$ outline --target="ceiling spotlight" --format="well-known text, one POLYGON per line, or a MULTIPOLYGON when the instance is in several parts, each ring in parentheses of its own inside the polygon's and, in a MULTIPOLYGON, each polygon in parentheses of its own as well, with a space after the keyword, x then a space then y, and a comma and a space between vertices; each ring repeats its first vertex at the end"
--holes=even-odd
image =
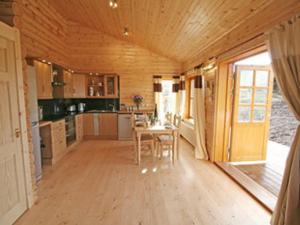
POLYGON ((53 63, 49 62, 48 61, 48 65, 51 65, 53 63))
POLYGON ((118 7, 118 5, 117 0, 109 0, 109 6, 114 9, 118 7))
POLYGON ((125 27, 124 30, 124 34, 123 32, 124 36, 128 36, 129 34, 128 28, 125 27))
POLYGON ((44 59, 41 61, 44 63, 47 61, 44 59))

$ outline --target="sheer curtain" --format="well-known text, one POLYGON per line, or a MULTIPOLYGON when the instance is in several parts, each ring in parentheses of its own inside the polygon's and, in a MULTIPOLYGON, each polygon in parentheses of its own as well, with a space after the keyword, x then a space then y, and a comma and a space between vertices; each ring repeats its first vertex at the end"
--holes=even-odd
POLYGON ((195 151, 195 155, 196 159, 201 159, 208 160, 208 154, 206 149, 205 138, 205 100, 204 81, 203 77, 201 74, 201 70, 198 66, 196 69, 197 76, 196 74, 194 85, 195 90, 194 103, 194 129, 196 142, 195 151))
MULTIPOLYGON (((280 88, 281 92, 288 104, 290 109, 294 114, 298 121, 300 120, 300 22, 299 15, 291 20, 271 30, 267 35, 268 45, 272 60, 272 64, 275 76, 280 88)), ((300 225, 300 144, 300 130, 299 125, 286 162, 286 166, 280 191, 277 203, 272 218, 272 225, 300 225)))

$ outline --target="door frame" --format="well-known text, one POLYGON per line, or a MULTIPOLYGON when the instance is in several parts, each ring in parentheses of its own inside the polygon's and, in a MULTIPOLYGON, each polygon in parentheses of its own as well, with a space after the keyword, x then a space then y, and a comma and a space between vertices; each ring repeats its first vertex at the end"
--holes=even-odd
POLYGON ((25 185, 27 208, 29 208, 33 205, 34 201, 34 193, 32 179, 32 173, 30 156, 28 136, 28 132, 25 102, 25 93, 23 80, 22 59, 20 41, 20 33, 18 29, 11 27, 7 25, 0 21, 0 35, 5 38, 15 43, 16 70, 17 75, 16 79, 17 83, 18 108, 19 112, 20 124, 20 132, 21 130, 20 136, 22 152, 23 166, 25 185))
POLYGON ((265 43, 262 44, 251 49, 247 49, 244 51, 219 60, 217 64, 218 66, 218 70, 216 80, 216 113, 215 124, 214 143, 214 147, 213 151, 215 156, 214 161, 219 162, 229 162, 228 151, 230 146, 231 132, 231 127, 233 108, 234 75, 233 66, 234 62, 256 55, 268 51, 267 47, 265 43))

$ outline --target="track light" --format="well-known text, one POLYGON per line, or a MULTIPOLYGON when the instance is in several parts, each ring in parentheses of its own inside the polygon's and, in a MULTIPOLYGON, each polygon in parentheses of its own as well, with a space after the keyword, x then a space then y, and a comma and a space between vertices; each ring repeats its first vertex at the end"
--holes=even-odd
POLYGON ((117 0, 109 0, 109 6, 114 9, 118 7, 118 5, 117 0))

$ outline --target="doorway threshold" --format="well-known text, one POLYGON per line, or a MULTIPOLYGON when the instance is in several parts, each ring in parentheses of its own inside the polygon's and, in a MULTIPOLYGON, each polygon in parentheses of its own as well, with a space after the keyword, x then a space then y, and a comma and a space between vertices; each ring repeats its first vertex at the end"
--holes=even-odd
POLYGON ((277 196, 272 193, 268 190, 259 184, 257 182, 230 163, 226 162, 215 162, 216 165, 221 169, 235 181, 246 191, 259 202, 268 210, 273 213, 276 204, 277 198, 277 196))

